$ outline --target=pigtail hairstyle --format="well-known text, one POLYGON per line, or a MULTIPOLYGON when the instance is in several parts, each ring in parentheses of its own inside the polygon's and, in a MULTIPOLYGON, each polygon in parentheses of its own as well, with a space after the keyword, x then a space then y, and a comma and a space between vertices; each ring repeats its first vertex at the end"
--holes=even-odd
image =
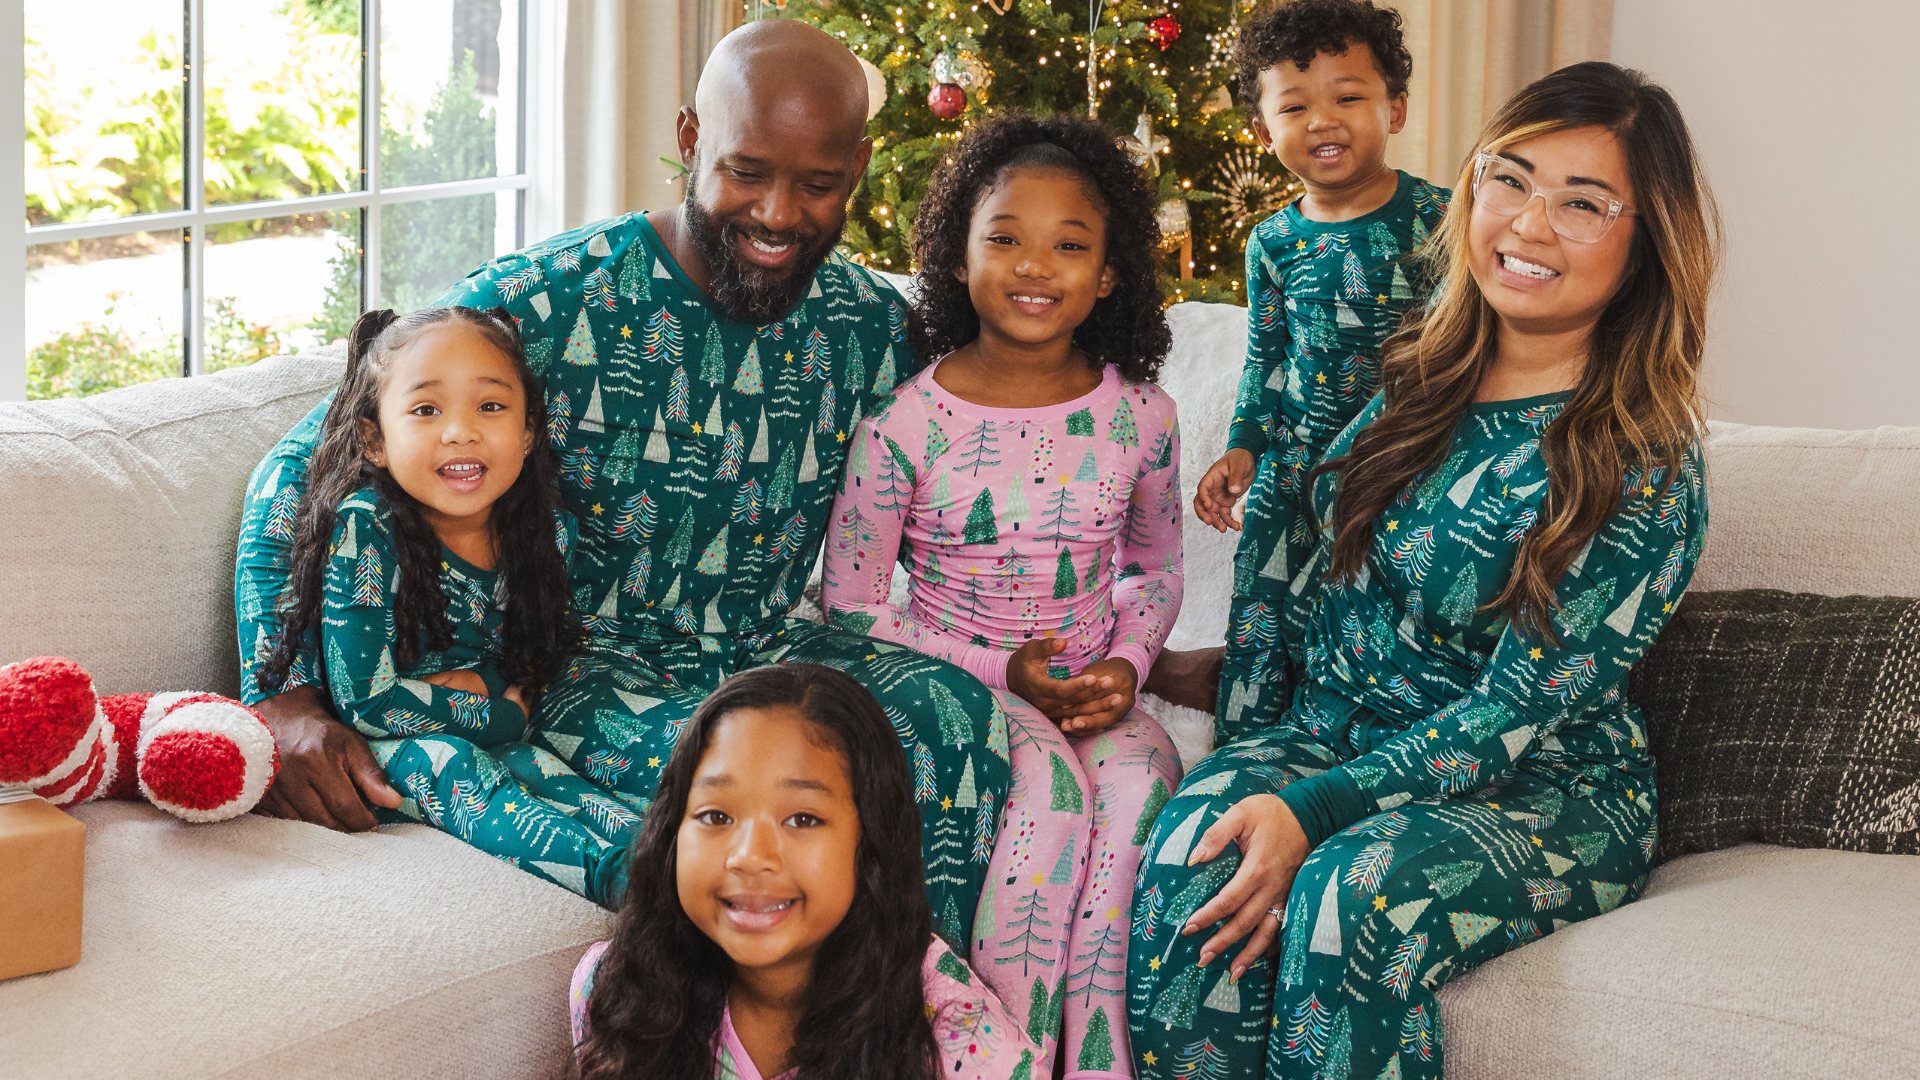
MULTIPOLYGON (((1685 481, 1702 422, 1697 383, 1719 232, 1714 203, 1683 118, 1668 92, 1638 73, 1602 61, 1564 67, 1519 91, 1487 124, 1475 149, 1488 153, 1553 131, 1594 126, 1608 129, 1623 148, 1636 206, 1614 226, 1635 230, 1622 283, 1592 332, 1585 371, 1563 412, 1541 433, 1540 448, 1550 482, 1539 520, 1519 546, 1510 579, 1488 606, 1504 608, 1515 627, 1542 641, 1558 643, 1552 625, 1556 585, 1591 538, 1618 512, 1639 512, 1685 481), (1659 486, 1655 497, 1624 489, 1659 486)), ((1384 410, 1354 441, 1348 454, 1319 467, 1340 477, 1330 574, 1349 581, 1358 574, 1376 539, 1376 522, 1407 485, 1441 460, 1495 353, 1498 319, 1470 273, 1468 242, 1475 156, 1470 154, 1430 251, 1441 282, 1426 309, 1414 313, 1383 347, 1384 410)))
POLYGON ((1158 200, 1154 186, 1107 126, 1089 117, 1064 114, 1041 119, 1020 111, 975 123, 939 161, 914 221, 913 244, 919 264, 910 331, 919 354, 930 361, 977 339, 981 327, 966 284, 954 276, 965 267, 972 212, 985 194, 1002 181, 1006 170, 1023 167, 1063 172, 1080 179, 1103 216, 1107 262, 1116 276, 1111 294, 1100 299, 1074 333, 1073 344, 1097 365, 1116 364, 1122 377, 1140 383, 1154 380, 1171 345, 1159 268, 1160 233, 1155 216, 1158 200))
POLYGON ((389 359, 429 327, 453 320, 469 324, 510 360, 521 380, 533 445, 515 482, 493 506, 489 521, 506 600, 503 615, 501 673, 511 683, 544 684, 556 676, 582 635, 570 608, 566 563, 558 547, 555 514, 560 501, 546 433, 544 391, 527 364, 515 322, 503 307, 487 311, 457 307, 426 309, 403 316, 386 309, 362 314, 349 335, 347 370, 326 415, 320 440, 310 461, 292 546, 292 603, 283 608, 283 628, 272 653, 257 675, 262 688, 273 693, 283 686, 299 648, 318 627, 324 608, 324 581, 340 503, 358 489, 372 487, 390 512, 399 574, 394 606, 394 660, 401 666, 417 663, 423 647, 436 652, 452 645, 453 628, 446 615, 447 600, 440 587, 441 543, 416 502, 384 469, 372 465, 361 420, 379 429, 379 398, 386 385, 389 359))
POLYGON ((580 1050, 582 1080, 712 1080, 715 1068, 714 1044, 734 972, 732 960, 687 917, 678 896, 677 841, 696 772, 720 721, 737 710, 791 707, 804 716, 818 745, 830 745, 845 757, 859 821, 855 898, 845 918, 819 947, 805 1014, 797 1025, 787 1064, 796 1080, 936 1080, 941 1075, 920 972, 932 938, 932 914, 924 891, 919 819, 907 762, 891 725, 870 693, 844 672, 818 665, 791 662, 747 670, 727 680, 694 711, 660 777, 653 804, 631 850, 629 890, 595 978, 588 1007, 589 1035, 580 1050))

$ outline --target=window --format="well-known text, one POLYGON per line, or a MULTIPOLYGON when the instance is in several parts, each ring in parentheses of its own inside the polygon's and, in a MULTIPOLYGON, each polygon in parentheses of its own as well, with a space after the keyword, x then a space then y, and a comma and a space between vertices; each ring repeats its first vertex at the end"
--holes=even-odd
POLYGON ((27 397, 75 396, 153 378, 209 372, 342 337, 362 309, 423 307, 475 266, 523 244, 527 179, 524 148, 526 28, 525 0, 185 0, 182 6, 147 0, 14 0, 23 3, 25 34, 25 362, 27 397))

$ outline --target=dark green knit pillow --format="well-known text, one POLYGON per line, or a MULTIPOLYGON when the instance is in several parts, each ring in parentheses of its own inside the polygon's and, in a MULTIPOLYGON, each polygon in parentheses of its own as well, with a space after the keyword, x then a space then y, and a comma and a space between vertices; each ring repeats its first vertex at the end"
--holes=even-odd
POLYGON ((1656 861, 1750 842, 1879 853, 1920 854, 1920 598, 1838 597, 1755 590, 1689 595, 1669 626, 1631 674, 1631 698, 1644 712, 1657 768, 1660 832, 1656 861))

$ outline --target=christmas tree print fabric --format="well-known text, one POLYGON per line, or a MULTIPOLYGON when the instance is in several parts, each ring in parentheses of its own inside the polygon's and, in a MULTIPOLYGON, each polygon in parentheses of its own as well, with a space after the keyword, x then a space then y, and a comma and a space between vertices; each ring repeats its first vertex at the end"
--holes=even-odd
MULTIPOLYGON (((366 487, 341 502, 323 583, 323 608, 320 635, 325 686, 341 719, 371 738, 454 732, 483 747, 522 737, 528 720, 520 707, 502 696, 508 687, 498 668, 506 594, 499 573, 478 568, 442 546, 439 586, 447 600, 446 619, 453 632, 449 648, 433 652, 424 632, 413 664, 397 664, 393 638, 394 610, 400 571, 390 511, 376 491, 366 487), (467 669, 480 675, 489 692, 484 696, 421 681, 418 676, 467 669)), ((556 543, 564 555, 571 551, 575 534, 571 518, 563 514, 556 522, 556 543)))
MULTIPOLYGON (((1706 505, 1696 446, 1676 476, 1628 471, 1619 512, 1602 526, 1557 586, 1556 644, 1524 637, 1487 605, 1511 572, 1515 550, 1537 520, 1548 483, 1538 439, 1564 408, 1567 394, 1470 406, 1441 462, 1409 484, 1376 524, 1376 545, 1357 581, 1324 580, 1325 536, 1296 580, 1287 613, 1303 646, 1304 676, 1281 722, 1219 749, 1191 772, 1159 820, 1137 886, 1128 1007, 1142 1076, 1270 1076, 1427 1077, 1441 1075, 1440 1036, 1432 992, 1447 979, 1553 929, 1608 911, 1640 893, 1657 837, 1653 765, 1639 711, 1623 697, 1628 671, 1664 627, 1686 587, 1706 531, 1706 505), (1232 876, 1238 850, 1191 868, 1185 864, 1196 837, 1237 800, 1275 793, 1295 812, 1315 849, 1291 891, 1278 971, 1263 961, 1238 984, 1218 985, 1227 961, 1195 967, 1204 932, 1182 938, 1179 926, 1232 876)), ((1339 454, 1382 407, 1377 397, 1328 451, 1339 454)), ((1314 489, 1316 513, 1329 519, 1337 481, 1323 476, 1314 489)))
MULTIPOLYGON (((968 965, 937 936, 932 939, 921 970, 927 1011, 931 1022, 943 1077, 959 1080, 1044 1080, 1045 1074, 1035 1068, 1037 1049, 1001 1002, 968 965)), ((592 945, 575 968, 570 987, 570 1022, 574 1046, 583 1046, 590 1032, 588 1010, 597 970, 607 948, 606 941, 592 945)), ((715 1042, 715 1080, 762 1080, 763 1075, 734 1031, 729 1010, 723 1011, 720 1032, 715 1042)), ((777 1080, 793 1075, 789 1071, 770 1079, 777 1080)))
POLYGON ((1050 1075, 1055 1054, 1064 1052, 1064 1075, 1071 1080, 1107 1080, 1132 1076, 1125 1018, 1124 988, 1131 892, 1148 830, 1182 778, 1177 750, 1159 724, 1138 709, 1104 732, 1070 739, 1036 709, 1005 691, 994 691, 1009 716, 1013 784, 976 918, 972 963, 1041 1050, 1035 1075, 1050 1075))
POLYGON ((1033 637, 1060 636, 1069 644, 1053 663, 1062 677, 1110 655, 1128 660, 1143 678, 1178 610, 1181 587, 1177 425, 1173 401, 1154 385, 1124 383, 1110 365, 1096 390, 1068 402, 1037 409, 990 409, 948 395, 927 371, 915 376, 863 422, 834 513, 826 551, 824 601, 833 622, 961 663, 992 687, 1009 719, 1014 782, 974 926, 974 962, 1040 1048, 1042 1072, 1063 1047, 1067 1077, 1129 1077, 1123 995, 1128 899, 1146 824, 1180 781, 1178 755, 1158 723, 1138 709, 1106 732, 1069 740, 1039 710, 1004 690, 1009 652, 1033 637), (899 561, 912 568, 906 609, 889 605, 892 568, 899 561))
MULTIPOLYGON (((506 598, 499 573, 480 569, 442 547, 439 582, 453 639, 445 650, 433 651, 423 632, 415 663, 397 663, 393 626, 399 570, 390 509, 371 487, 354 493, 339 504, 323 585, 320 677, 342 719, 372 739, 371 747, 404 801, 398 810, 376 810, 381 821, 430 823, 509 863, 596 901, 611 902, 624 878, 624 850, 639 812, 561 769, 542 769, 541 752, 521 742, 528 722, 520 707, 504 698, 500 634, 506 598), (420 676, 466 669, 480 675, 489 693, 481 695, 424 682, 420 676)), ((575 539, 573 520, 564 513, 556 517, 555 542, 564 556, 572 551, 575 539)), ((275 496, 262 491, 254 500, 269 507, 270 528, 275 496)))
POLYGON ((1351 826, 1316 846, 1293 883, 1277 959, 1259 958, 1236 984, 1227 978, 1238 944, 1202 968, 1195 961, 1212 928, 1182 937, 1184 921, 1233 876, 1241 856, 1233 844, 1211 862, 1185 866, 1193 842, 1234 803, 1317 771, 1340 753, 1345 727, 1325 740, 1285 727, 1231 744, 1199 763, 1160 817, 1139 880, 1129 958, 1129 1006, 1135 1058, 1141 1080, 1211 1080, 1263 1076, 1288 1080, 1426 1080, 1444 1075, 1437 990, 1446 981, 1514 948, 1637 898, 1645 886, 1658 809, 1652 792, 1631 788, 1572 798, 1540 776, 1517 770, 1472 795, 1419 799, 1351 826))
POLYGON ((1278 635, 1281 598, 1313 549, 1305 479, 1328 445, 1368 401, 1379 382, 1381 346, 1422 292, 1421 274, 1412 254, 1439 224, 1451 193, 1402 172, 1396 194, 1385 206, 1354 220, 1332 223, 1312 221, 1292 204, 1256 227, 1246 248, 1249 313, 1248 351, 1227 446, 1252 452, 1257 465, 1237 549, 1227 632, 1227 650, 1216 710, 1216 746, 1283 712, 1294 672, 1278 635))
MULTIPOLYGON (((787 659, 833 664, 863 682, 890 712, 911 761, 924 759, 934 792, 922 805, 930 892, 938 928, 963 948, 1008 780, 1004 718, 986 689, 958 668, 905 649, 786 617, 811 571, 856 424, 916 366, 906 339, 905 302, 881 280, 835 256, 816 272, 810 293, 778 322, 760 327, 731 319, 681 273, 642 214, 592 224, 488 263, 442 298, 441 304, 508 308, 519 324, 530 365, 544 380, 550 441, 558 458, 562 499, 581 524, 569 581, 590 642, 541 699, 530 740, 605 790, 637 799, 649 798, 679 730, 701 698, 737 669, 787 659)), ((256 647, 279 631, 272 602, 287 586, 288 538, 268 530, 259 491, 295 507, 328 402, 320 403, 259 466, 240 541, 236 582, 244 669, 250 672, 256 647)), ((249 702, 261 695, 246 678, 249 702)))
POLYGON ((960 664, 989 686, 1005 688, 1009 653, 1035 637, 1058 636, 1068 645, 1052 662, 1062 676, 1109 657, 1128 660, 1143 680, 1179 611, 1182 588, 1178 428, 1173 400, 1152 383, 1126 383, 1109 364, 1097 388, 1077 399, 1038 409, 998 409, 965 402, 939 387, 931 367, 913 378, 862 424, 835 509, 827 545, 823 598, 834 624, 905 644, 960 664), (893 565, 903 555, 910 565, 909 598, 904 611, 888 604, 893 565))

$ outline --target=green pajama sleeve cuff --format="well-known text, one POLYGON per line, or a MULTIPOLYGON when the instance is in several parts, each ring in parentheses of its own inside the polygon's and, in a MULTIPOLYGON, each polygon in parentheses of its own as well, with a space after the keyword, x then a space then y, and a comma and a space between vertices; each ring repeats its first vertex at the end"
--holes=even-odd
POLYGON ((500 730, 499 724, 517 724, 523 728, 528 720, 520 706, 504 697, 509 685, 497 667, 492 664, 481 664, 472 669, 481 677, 486 688, 489 699, 490 730, 500 730))
POLYGON ((1257 459, 1266 451, 1269 441, 1265 429, 1258 421, 1237 419, 1230 426, 1226 449, 1246 449, 1257 459))
POLYGON ((507 682, 496 666, 490 663, 479 665, 471 669, 480 676, 486 689, 488 697, 496 702, 501 700, 508 687, 507 682))
POLYGON ((1323 774, 1298 780, 1281 789, 1277 795, 1293 813, 1305 833, 1311 848, 1315 848, 1335 833, 1372 814, 1371 801, 1344 769, 1336 768, 1323 774))

